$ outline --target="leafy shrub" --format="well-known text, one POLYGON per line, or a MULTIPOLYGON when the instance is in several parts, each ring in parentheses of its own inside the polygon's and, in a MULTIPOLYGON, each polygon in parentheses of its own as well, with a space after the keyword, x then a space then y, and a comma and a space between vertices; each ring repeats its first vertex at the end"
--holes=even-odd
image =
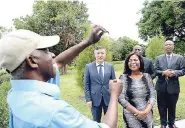
POLYGON ((1 71, 0 69, 0 84, 2 84, 4 82, 9 81, 10 77, 10 76, 6 71, 2 69, 1 71))
POLYGON ((10 84, 7 80, 5 83, 4 81, 1 85, 0 83, 0 128, 8 128, 9 115, 9 111, 7 102, 6 98, 7 100, 7 94, 10 88, 10 84))
POLYGON ((0 128, 7 128, 8 126, 9 115, 9 111, 7 102, 6 97, 7 99, 7 94, 10 88, 10 84, 9 82, 10 76, 4 69, 0 69, 0 128))

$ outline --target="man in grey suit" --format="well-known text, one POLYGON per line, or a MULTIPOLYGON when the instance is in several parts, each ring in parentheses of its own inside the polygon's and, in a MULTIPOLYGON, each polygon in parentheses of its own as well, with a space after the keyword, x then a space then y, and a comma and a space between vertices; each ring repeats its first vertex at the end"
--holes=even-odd
POLYGON ((147 58, 148 57, 143 57, 143 52, 144 52, 142 47, 139 45, 137 45, 133 47, 133 52, 137 52, 138 54, 142 56, 144 64, 144 73, 146 73, 150 74, 150 75, 152 78, 153 80, 155 77, 155 71, 154 66, 151 59, 147 58))
POLYGON ((91 109, 92 114, 94 122, 95 121, 100 122, 101 120, 102 108, 104 111, 104 115, 107 111, 107 110, 109 103, 110 97, 109 84, 109 80, 112 80, 116 78, 115 75, 114 69, 112 64, 110 64, 105 61, 104 62, 106 55, 106 50, 104 47, 100 46, 98 46, 95 50, 94 52, 96 60, 95 62, 90 63, 86 65, 84 75, 84 86, 85 98, 88 105, 91 109))
POLYGON ((177 128, 175 125, 176 108, 176 104, 178 100, 180 90, 179 81, 179 77, 184 75, 185 73, 185 62, 183 56, 176 54, 173 53, 174 46, 174 42, 167 40, 164 45, 165 54, 163 54, 157 57, 155 62, 156 74, 158 77, 156 84, 157 98, 158 108, 160 116, 160 118, 161 128, 166 128, 167 122, 169 126, 169 128, 177 128), (168 122, 167 119, 167 114, 168 116, 168 122))

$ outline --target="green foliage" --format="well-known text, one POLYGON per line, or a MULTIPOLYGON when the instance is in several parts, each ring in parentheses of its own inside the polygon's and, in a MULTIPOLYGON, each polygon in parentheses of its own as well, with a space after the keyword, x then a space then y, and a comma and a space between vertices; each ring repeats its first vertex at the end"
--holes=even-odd
POLYGON ((123 38, 119 38, 118 41, 118 42, 123 43, 122 52, 121 50, 122 56, 122 58, 120 59, 124 60, 128 54, 132 51, 134 46, 139 44, 138 43, 138 42, 134 40, 129 38, 130 37, 121 37, 123 38))
POLYGON ((29 16, 23 17, 17 18, 19 19, 14 19, 14 24, 17 30, 18 29, 26 29, 31 30, 42 35, 52 35, 56 34, 60 36, 60 43, 57 45, 49 49, 57 55, 58 54, 70 47, 80 42, 83 38, 84 32, 85 34, 85 29, 84 24, 88 23, 87 18, 88 18, 86 5, 82 2, 76 1, 35 1, 34 5, 33 6, 33 14, 29 16))
MULTIPOLYGON (((95 44, 90 46, 87 48, 82 52, 80 54, 77 58, 75 62, 77 71, 76 79, 77 81, 77 85, 81 87, 81 89, 83 89, 84 83, 83 84, 84 76, 84 71, 85 65, 91 62, 95 61, 94 52, 95 47, 100 46, 104 46, 106 49, 107 50, 106 55, 106 61, 110 61, 112 60, 111 56, 110 45, 110 39, 108 37, 104 36, 103 36, 99 42, 95 44)), ((91 26, 87 24, 86 27, 86 34, 83 36, 86 38, 88 37, 90 33, 92 28, 91 26)))
POLYGON ((123 43, 121 43, 118 41, 113 40, 111 41, 111 45, 112 57, 114 61, 116 61, 121 60, 122 56, 122 51, 121 53, 122 49, 123 45, 122 47, 123 43))
POLYGON ((146 1, 142 10, 141 11, 142 16, 140 20, 137 24, 139 29, 139 35, 142 39, 146 41, 151 38, 160 34, 160 32, 167 38, 165 39, 175 40, 176 47, 175 52, 179 53, 184 56, 185 52, 185 48, 184 50, 185 42, 185 23, 184 25, 185 19, 185 1, 149 1, 151 2, 146 1))
POLYGON ((0 69, 0 84, 2 84, 4 82, 9 81, 11 76, 3 69, 0 69))
POLYGON ((147 39, 160 34, 160 30, 161 31, 163 35, 169 39, 173 39, 175 37, 182 41, 183 40, 184 40, 185 33, 184 32, 185 30, 183 29, 185 26, 184 22, 185 20, 185 1, 153 1, 149 2, 147 0, 144 4, 144 8, 141 11, 142 17, 138 23, 139 31, 139 33, 140 37, 146 41, 147 39))
POLYGON ((175 47, 174 52, 183 56, 185 56, 185 42, 175 42, 175 47))
POLYGON ((155 58, 160 55, 164 53, 163 46, 164 48, 165 37, 161 35, 159 36, 157 36, 153 37, 150 41, 149 39, 148 47, 146 49, 146 56, 152 59, 153 63, 155 59, 155 58))
POLYGON ((124 60, 126 57, 132 50, 135 45, 138 45, 138 42, 129 38, 130 37, 122 37, 120 38, 116 41, 112 41, 111 46, 111 50, 113 54, 112 53, 113 59, 114 60, 124 60))
POLYGON ((0 39, 2 35, 6 34, 6 33, 11 31, 13 29, 8 29, 2 26, 0 26, 0 39))
POLYGON ((0 116, 1 114, 0 119, 0 128, 7 128, 8 126, 9 116, 9 112, 8 105, 6 100, 7 94, 10 88, 9 79, 10 79, 10 75, 5 72, 4 70, 0 70, 0 116))
POLYGON ((0 98, 1 96, 0 101, 0 116, 1 114, 0 119, 0 128, 8 128, 9 118, 9 110, 7 102, 7 94, 10 88, 10 86, 9 82, 5 82, 2 84, 0 84, 0 98))

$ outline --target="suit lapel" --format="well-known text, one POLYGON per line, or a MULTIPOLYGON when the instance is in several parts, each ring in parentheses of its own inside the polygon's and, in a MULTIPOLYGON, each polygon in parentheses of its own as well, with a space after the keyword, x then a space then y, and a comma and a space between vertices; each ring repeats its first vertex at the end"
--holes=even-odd
POLYGON ((106 75, 108 70, 108 66, 106 62, 104 62, 104 76, 103 83, 105 83, 105 81, 107 78, 106 79, 107 75, 106 75))

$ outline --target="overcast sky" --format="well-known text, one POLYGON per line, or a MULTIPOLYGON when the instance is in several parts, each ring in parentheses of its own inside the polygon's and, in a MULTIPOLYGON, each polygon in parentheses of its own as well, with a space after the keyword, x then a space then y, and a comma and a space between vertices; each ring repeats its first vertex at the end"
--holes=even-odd
MULTIPOLYGON (((136 25, 136 23, 139 21, 140 15, 136 13, 143 7, 142 3, 143 5, 144 0, 83 0, 87 5, 89 9, 88 14, 89 12, 89 20, 93 22, 95 24, 99 24, 103 26, 110 32, 110 36, 113 38, 118 38, 122 36, 127 36, 133 39, 138 40, 142 42, 138 37, 138 29, 136 25)), ((1 15, 0 26, 12 27, 12 19, 16 18, 17 17, 24 16, 32 13, 32 7, 34 0, 3 0, 1 1, 0 2, 0 17, 1 15)))

